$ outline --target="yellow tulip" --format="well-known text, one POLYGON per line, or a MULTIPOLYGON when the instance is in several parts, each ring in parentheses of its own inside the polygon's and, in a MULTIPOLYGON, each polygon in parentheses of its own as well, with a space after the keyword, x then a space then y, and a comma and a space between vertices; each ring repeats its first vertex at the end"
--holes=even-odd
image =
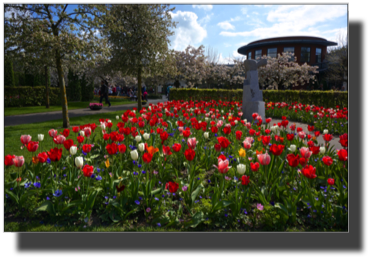
POLYGON ((105 162, 105 165, 107 169, 110 165, 109 160, 108 158, 105 162))
POLYGON ((239 151, 239 156, 242 157, 246 157, 246 152, 242 147, 239 151))

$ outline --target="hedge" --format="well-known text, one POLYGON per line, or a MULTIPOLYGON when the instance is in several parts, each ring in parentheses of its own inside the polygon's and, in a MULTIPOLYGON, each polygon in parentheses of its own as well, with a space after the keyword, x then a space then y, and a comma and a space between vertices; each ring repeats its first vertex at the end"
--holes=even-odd
MULTIPOLYGON (((335 107, 338 105, 341 107, 348 107, 348 91, 342 92, 311 90, 313 91, 295 90, 263 90, 264 102, 285 102, 289 104, 295 102, 306 104, 310 104, 327 107, 335 107)), ((170 100, 217 100, 242 101, 243 89, 238 89, 234 90, 230 89, 206 89, 184 88, 172 88, 170 91, 170 100)))
MULTIPOLYGON (((24 87, 12 87, 6 86, 4 89, 4 107, 14 107, 35 106, 46 105, 46 91, 45 86, 32 87, 28 86, 24 87)), ((60 92, 59 88, 49 87, 49 99, 50 105, 61 105, 61 101, 60 92)))
POLYGON ((15 86, 15 80, 13 68, 13 63, 10 61, 5 61, 4 64, 4 85, 11 86, 15 86))

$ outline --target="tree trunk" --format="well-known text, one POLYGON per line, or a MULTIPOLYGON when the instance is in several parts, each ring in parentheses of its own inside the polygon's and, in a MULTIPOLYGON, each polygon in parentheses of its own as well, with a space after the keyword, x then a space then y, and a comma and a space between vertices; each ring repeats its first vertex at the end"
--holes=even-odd
POLYGON ((61 96, 62 108, 62 112, 63 126, 64 128, 68 128, 70 126, 68 113, 68 109, 66 92, 64 76, 62 67, 61 58, 59 50, 56 50, 56 63, 57 67, 59 84, 61 96))
POLYGON ((140 66, 138 69, 138 96, 137 94, 138 98, 138 110, 139 112, 142 108, 141 91, 141 83, 142 85, 141 80, 142 69, 140 66))
POLYGON ((49 108, 50 107, 49 98, 49 83, 48 79, 49 81, 48 76, 48 66, 45 66, 45 78, 46 94, 46 108, 49 108))

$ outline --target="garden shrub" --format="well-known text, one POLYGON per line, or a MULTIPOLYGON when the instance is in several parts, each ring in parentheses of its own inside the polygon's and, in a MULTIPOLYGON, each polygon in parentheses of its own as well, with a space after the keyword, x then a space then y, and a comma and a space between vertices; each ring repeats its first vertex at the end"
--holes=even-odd
POLYGON ((66 90, 67 96, 68 101, 81 101, 81 82, 78 75, 76 75, 70 70, 69 69, 68 78, 68 86, 66 86, 66 90))
MULTIPOLYGON (((35 106, 46 105, 46 87, 44 86, 32 87, 28 86, 22 87, 12 87, 6 86, 4 89, 4 107, 14 107, 35 106)), ((49 87, 49 99, 50 105, 61 105, 61 101, 60 92, 59 88, 49 87)))
MULTIPOLYGON (((335 107, 338 105, 341 107, 348 107, 348 92, 341 92, 313 90, 312 91, 296 90, 263 90, 264 102, 285 102, 289 104, 296 102, 304 104, 310 104, 328 107, 335 107)), ((172 88, 170 91, 170 96, 172 100, 233 100, 238 101, 242 100, 243 89, 207 89, 185 88, 172 88)))
POLYGON ((91 82, 90 83, 86 81, 85 75, 83 75, 81 81, 80 79, 81 89, 81 101, 85 101, 89 102, 93 100, 94 98, 94 84, 95 83, 91 82))
POLYGON ((13 68, 13 63, 10 61, 5 61, 4 66, 4 85, 7 86, 15 86, 15 80, 13 68))

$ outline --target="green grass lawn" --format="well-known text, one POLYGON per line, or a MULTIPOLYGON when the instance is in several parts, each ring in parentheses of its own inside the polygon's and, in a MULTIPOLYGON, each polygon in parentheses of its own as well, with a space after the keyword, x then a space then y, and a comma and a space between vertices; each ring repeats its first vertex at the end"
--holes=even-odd
MULTIPOLYGON (((26 124, 14 126, 4 127, 4 151, 5 155, 11 154, 14 155, 19 156, 23 155, 26 162, 30 162, 32 158, 32 153, 25 148, 21 150, 20 148, 22 144, 20 140, 20 135, 28 135, 32 136, 32 141, 38 141, 38 134, 44 134, 44 141, 40 142, 40 146, 38 152, 40 152, 40 147, 45 151, 56 146, 47 132, 51 129, 56 129, 58 133, 63 131, 61 118, 60 120, 55 120, 44 122, 30 124, 26 124)), ((117 124, 116 115, 121 116, 125 111, 117 111, 115 112, 111 112, 92 115, 70 118, 70 126, 76 126, 91 123, 95 123, 99 126, 99 118, 106 118, 112 120, 115 129, 117 124)), ((70 135, 65 139, 73 139, 77 143, 76 139, 77 135, 70 129, 70 135)), ((5 172, 6 176, 11 173, 16 171, 15 167, 11 165, 11 168, 7 168, 5 172)), ((63 155, 68 155, 68 153, 64 147, 63 150, 63 155)), ((97 130, 97 134, 99 135, 100 130, 97 130)), ((121 118, 119 121, 122 122, 121 118)))
MULTIPOLYGON (((10 107, 4 108, 4 116, 21 115, 25 114, 40 113, 56 111, 62 111, 62 106, 50 106, 50 108, 46 108, 45 106, 33 106, 29 107, 10 107)), ((89 106, 89 102, 68 102, 68 106, 69 110, 75 109, 88 108, 89 106)), ((131 101, 125 98, 119 99, 110 98, 111 105, 118 106, 116 105, 131 104, 136 103, 135 101, 131 101)), ((98 99, 94 99, 91 103, 98 103, 99 101, 98 99)), ((107 106, 104 99, 103 98, 103 102, 104 106, 107 106)))

